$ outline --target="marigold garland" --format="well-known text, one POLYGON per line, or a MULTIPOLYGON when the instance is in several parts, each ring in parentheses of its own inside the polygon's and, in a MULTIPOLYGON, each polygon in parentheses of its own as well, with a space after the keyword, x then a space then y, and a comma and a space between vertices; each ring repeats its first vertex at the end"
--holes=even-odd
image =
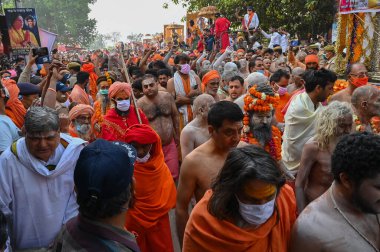
POLYGON ((363 35, 365 31, 364 30, 364 25, 361 20, 365 19, 364 18, 364 13, 357 13, 358 17, 356 16, 355 15, 355 20, 356 26, 355 24, 356 29, 355 33, 355 37, 354 41, 351 41, 354 43, 353 48, 353 53, 351 63, 354 63, 359 62, 361 57, 363 53, 363 41, 364 37, 363 35))
POLYGON ((347 81, 343 79, 339 79, 334 83, 333 92, 334 90, 334 94, 348 87, 348 83, 349 85, 348 81, 347 81))
POLYGON ((105 74, 107 81, 108 84, 111 85, 113 84, 113 82, 110 76, 109 72, 105 72, 105 74))
MULTIPOLYGON (((373 133, 375 134, 379 134, 380 132, 380 116, 375 116, 370 119, 370 125, 373 133)), ((358 132, 364 132, 366 127, 361 122, 357 115, 354 115, 353 118, 355 125, 355 130, 358 132)))
POLYGON ((258 85, 254 85, 249 91, 249 94, 246 95, 244 99, 244 109, 247 113, 248 111, 267 112, 272 111, 278 104, 280 99, 278 94, 275 94, 275 96, 266 95, 265 93, 262 93, 256 90, 257 86, 258 85))
MULTIPOLYGON (((269 142, 264 148, 274 159, 278 161, 281 160, 281 141, 282 135, 281 137, 281 132, 277 127, 273 126, 272 127, 272 138, 269 142)), ((257 145, 261 147, 263 147, 261 145, 256 138, 253 137, 252 133, 245 133, 242 138, 241 140, 247 143, 257 145)))

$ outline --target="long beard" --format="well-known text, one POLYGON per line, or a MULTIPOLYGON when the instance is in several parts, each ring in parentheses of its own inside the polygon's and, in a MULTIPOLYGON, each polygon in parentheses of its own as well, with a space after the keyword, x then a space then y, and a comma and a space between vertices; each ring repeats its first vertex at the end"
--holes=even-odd
POLYGON ((101 95, 100 98, 101 102, 102 114, 105 115, 107 110, 107 108, 109 104, 109 100, 108 95, 101 95))
POLYGON ((265 145, 269 143, 269 142, 272 138, 272 131, 270 125, 264 124, 264 125, 256 127, 251 127, 251 132, 260 144, 260 145, 264 147, 265 145))

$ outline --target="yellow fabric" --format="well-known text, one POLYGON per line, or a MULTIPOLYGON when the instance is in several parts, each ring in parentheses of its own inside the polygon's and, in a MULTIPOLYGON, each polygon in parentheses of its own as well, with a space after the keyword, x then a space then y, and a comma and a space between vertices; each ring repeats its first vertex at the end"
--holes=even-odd
MULTIPOLYGON (((8 31, 12 48, 16 48, 25 47, 21 44, 25 41, 25 38, 26 30, 21 30, 23 29, 17 30, 12 27, 8 31)), ((37 47, 39 46, 36 38, 33 33, 29 31, 30 37, 30 42, 33 44, 31 45, 37 47)))

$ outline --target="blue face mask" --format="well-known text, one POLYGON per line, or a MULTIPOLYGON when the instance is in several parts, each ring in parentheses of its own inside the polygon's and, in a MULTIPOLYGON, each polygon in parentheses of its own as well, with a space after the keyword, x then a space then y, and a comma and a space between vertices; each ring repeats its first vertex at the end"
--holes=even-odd
POLYGON ((129 100, 116 101, 116 105, 117 109, 123 112, 125 112, 129 110, 130 106, 130 100, 128 99, 129 100))
POLYGON ((256 72, 263 74, 265 73, 264 70, 257 70, 256 72))
POLYGON ((100 89, 99 92, 99 94, 104 95, 108 95, 109 91, 108 89, 100 89))

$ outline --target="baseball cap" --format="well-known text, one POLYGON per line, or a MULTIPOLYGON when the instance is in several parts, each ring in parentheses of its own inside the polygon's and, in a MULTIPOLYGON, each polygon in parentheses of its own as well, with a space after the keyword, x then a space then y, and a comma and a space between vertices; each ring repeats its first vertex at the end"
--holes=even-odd
POLYGON ((248 10, 253 10, 253 7, 252 6, 248 6, 247 9, 248 10))
POLYGON ((20 90, 19 95, 25 95, 40 94, 41 92, 40 88, 36 85, 29 83, 18 83, 17 85, 19 89, 20 90))
POLYGON ((79 196, 84 199, 95 196, 99 199, 109 199, 119 195, 129 186, 132 181, 135 160, 137 155, 133 146, 122 142, 110 142, 102 139, 98 139, 84 148, 81 152, 74 171, 74 182, 79 196))
POLYGON ((58 81, 56 84, 56 90, 62 92, 67 92, 72 90, 72 89, 62 82, 58 81))

